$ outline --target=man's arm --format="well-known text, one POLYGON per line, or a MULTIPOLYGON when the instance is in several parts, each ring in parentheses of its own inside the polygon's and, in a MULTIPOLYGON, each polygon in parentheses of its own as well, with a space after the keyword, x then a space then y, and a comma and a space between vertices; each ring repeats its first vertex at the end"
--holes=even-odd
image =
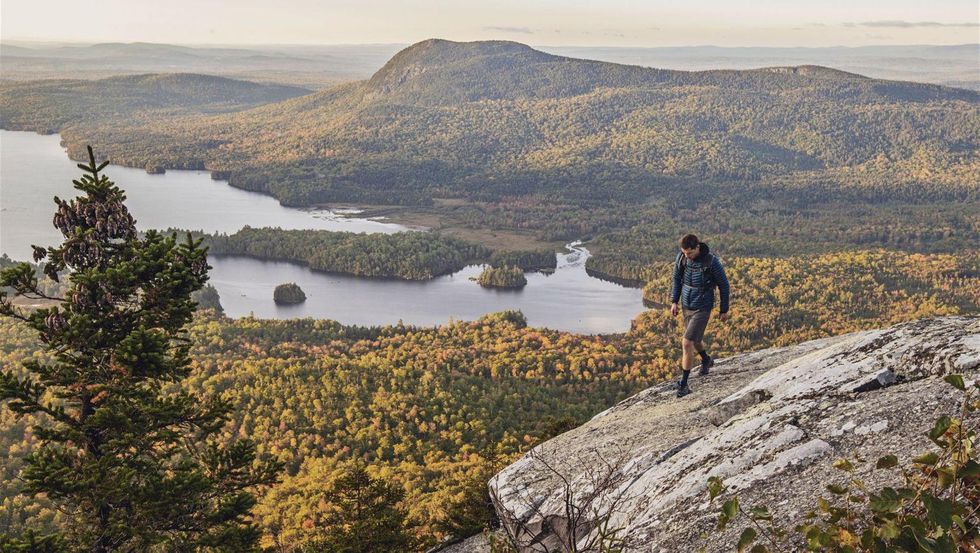
POLYGON ((684 254, 679 254, 674 265, 671 294, 670 297, 671 299, 670 304, 677 304, 680 298, 683 281, 683 269, 680 256, 684 254))
POLYGON ((728 280, 723 266, 716 256, 715 256, 711 265, 711 270, 714 276, 716 282, 719 288, 720 298, 720 313, 724 314, 729 311, 730 292, 730 284, 728 280))

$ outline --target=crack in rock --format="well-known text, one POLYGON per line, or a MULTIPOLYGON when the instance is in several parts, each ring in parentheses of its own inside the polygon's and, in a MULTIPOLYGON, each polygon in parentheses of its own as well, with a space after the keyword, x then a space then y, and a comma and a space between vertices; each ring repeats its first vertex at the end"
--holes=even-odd
POLYGON ((736 415, 741 413, 753 406, 771 399, 772 394, 766 390, 762 389, 758 389, 749 392, 730 401, 718 403, 710 408, 707 415, 708 421, 714 426, 720 426, 736 415))

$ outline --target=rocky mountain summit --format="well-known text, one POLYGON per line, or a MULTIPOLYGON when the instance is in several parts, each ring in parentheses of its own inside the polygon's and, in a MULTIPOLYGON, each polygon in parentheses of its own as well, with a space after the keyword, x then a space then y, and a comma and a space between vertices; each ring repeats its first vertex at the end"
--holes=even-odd
MULTIPOLYGON (((893 484, 894 473, 870 470, 877 457, 896 454, 901 464, 931 447, 926 434, 939 415, 957 413, 961 393, 943 381, 945 375, 960 372, 971 386, 980 371, 980 317, 953 316, 929 319, 741 355, 718 361, 710 376, 692 379, 693 394, 677 400, 672 382, 652 387, 595 416, 588 423, 541 444, 488 482, 498 514, 529 551, 562 551, 572 532, 580 544, 595 535, 595 514, 607 515, 610 528, 622 528, 630 551, 732 551, 744 524, 716 530, 718 503, 709 503, 705 487, 709 477, 720 476, 745 505, 765 505, 787 529, 803 521, 829 483, 843 483, 845 475, 831 466, 837 458, 871 461, 858 464, 858 476, 875 488, 893 484), (582 514, 580 520, 570 522, 569 497, 582 514)), ((485 551, 478 538, 456 546, 457 551, 485 551)))

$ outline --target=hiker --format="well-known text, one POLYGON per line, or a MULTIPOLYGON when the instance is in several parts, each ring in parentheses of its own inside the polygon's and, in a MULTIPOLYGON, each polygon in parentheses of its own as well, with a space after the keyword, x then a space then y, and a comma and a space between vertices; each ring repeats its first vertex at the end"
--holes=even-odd
POLYGON ((708 245, 701 242, 697 236, 689 233, 680 240, 680 251, 675 262, 673 273, 673 283, 671 291, 671 315, 676 317, 679 311, 683 310, 685 329, 683 337, 682 377, 678 384, 677 397, 682 397, 692 393, 688 384, 689 374, 693 367, 695 352, 700 356, 701 361, 699 375, 706 376, 714 362, 706 350, 702 341, 715 301, 714 287, 718 287, 720 291, 720 301, 719 320, 726 321, 730 316, 729 307, 730 287, 723 266, 718 258, 710 253, 708 245))

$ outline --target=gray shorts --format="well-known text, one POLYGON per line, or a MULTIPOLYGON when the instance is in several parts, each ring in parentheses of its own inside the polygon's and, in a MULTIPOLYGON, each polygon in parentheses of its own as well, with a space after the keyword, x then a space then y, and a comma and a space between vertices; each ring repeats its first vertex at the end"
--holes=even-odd
POLYGON ((696 343, 702 341, 711 313, 709 310, 691 310, 684 308, 683 315, 685 326, 684 338, 692 341, 696 343))

